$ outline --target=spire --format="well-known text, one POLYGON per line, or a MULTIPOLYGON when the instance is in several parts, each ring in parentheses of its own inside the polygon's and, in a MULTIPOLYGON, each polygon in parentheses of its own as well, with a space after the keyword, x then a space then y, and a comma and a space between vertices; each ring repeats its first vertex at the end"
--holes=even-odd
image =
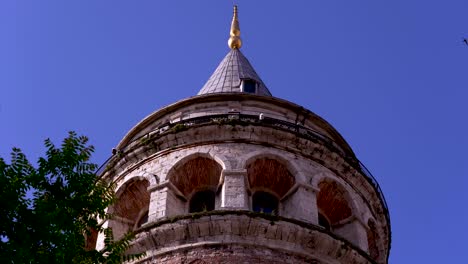
POLYGON ((231 24, 230 37, 228 41, 228 46, 232 49, 238 49, 242 46, 242 42, 240 38, 240 29, 239 25, 238 16, 237 5, 234 5, 233 16, 232 22, 231 24))
POLYGON ((234 6, 234 11, 228 44, 231 49, 199 92, 198 95, 216 93, 231 93, 236 92, 247 93, 265 96, 272 96, 270 92, 256 72, 248 60, 239 49, 242 44, 240 37, 240 31, 238 19, 237 6, 234 6))

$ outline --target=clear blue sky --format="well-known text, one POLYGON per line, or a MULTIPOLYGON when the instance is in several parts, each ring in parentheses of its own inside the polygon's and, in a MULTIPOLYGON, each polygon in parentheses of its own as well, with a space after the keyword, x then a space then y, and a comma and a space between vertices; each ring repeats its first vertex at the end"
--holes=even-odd
MULTIPOLYGON (((274 95, 299 104, 322 116, 338 129, 381 184, 390 208, 393 236, 390 263, 466 263, 468 246, 468 47, 461 40, 468 35, 468 0, 434 1, 427 0, 397 1, 364 0, 360 1, 238 1, 240 23, 244 42, 243 51, 274 95)), ((33 161, 44 151, 43 140, 48 137, 58 143, 71 130, 87 135, 96 148, 95 162, 101 163, 111 154, 111 150, 132 126, 154 110, 181 99, 195 95, 228 51, 227 42, 233 1, 144 1, 88 0, 24 1, 2 0, 0 4, 0 156, 7 157, 13 146, 21 147, 33 161)))

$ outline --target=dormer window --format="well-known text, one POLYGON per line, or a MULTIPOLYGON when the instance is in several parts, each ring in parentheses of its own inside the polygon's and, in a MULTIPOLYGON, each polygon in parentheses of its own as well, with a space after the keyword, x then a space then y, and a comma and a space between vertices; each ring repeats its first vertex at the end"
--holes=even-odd
POLYGON ((241 85, 241 91, 243 92, 255 94, 256 92, 257 82, 255 80, 249 79, 243 79, 241 85))

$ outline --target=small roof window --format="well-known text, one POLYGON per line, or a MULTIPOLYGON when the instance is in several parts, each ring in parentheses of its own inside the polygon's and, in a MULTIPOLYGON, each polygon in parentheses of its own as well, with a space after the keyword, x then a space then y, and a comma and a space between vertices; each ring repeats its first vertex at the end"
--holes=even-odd
POLYGON ((243 92, 255 94, 256 93, 257 83, 255 80, 249 79, 243 79, 241 85, 241 91, 243 92))

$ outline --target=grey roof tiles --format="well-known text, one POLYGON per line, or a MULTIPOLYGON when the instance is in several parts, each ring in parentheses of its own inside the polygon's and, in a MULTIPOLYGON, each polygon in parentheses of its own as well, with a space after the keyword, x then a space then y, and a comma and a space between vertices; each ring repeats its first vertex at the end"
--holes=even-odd
POLYGON ((245 56, 237 49, 231 49, 230 51, 221 62, 207 82, 199 92, 198 95, 213 93, 222 93, 241 92, 241 81, 245 79, 255 80, 257 84, 257 88, 255 94, 266 96, 272 96, 270 92, 253 68, 245 56))

